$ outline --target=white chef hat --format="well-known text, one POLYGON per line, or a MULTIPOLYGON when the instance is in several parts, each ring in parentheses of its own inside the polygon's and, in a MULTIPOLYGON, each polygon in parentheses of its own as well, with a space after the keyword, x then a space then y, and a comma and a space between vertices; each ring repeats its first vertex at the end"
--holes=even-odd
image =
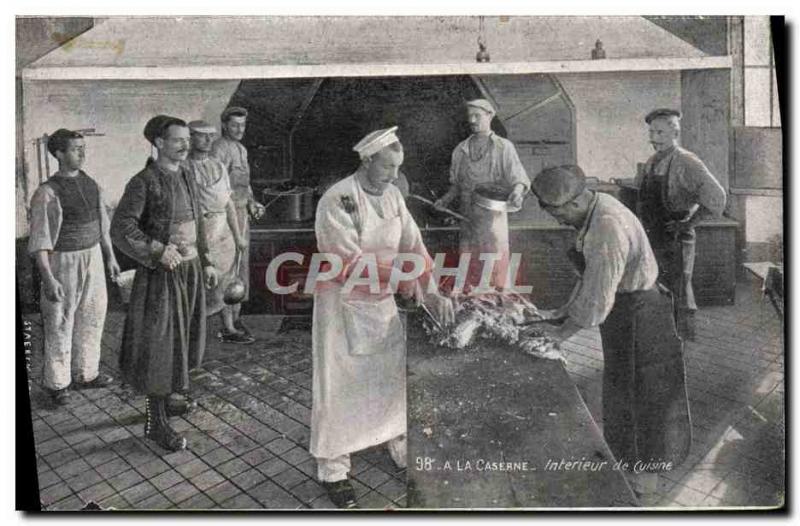
POLYGON ((352 149, 357 152, 362 160, 367 158, 378 152, 387 146, 400 141, 395 133, 399 126, 392 127, 371 132, 358 142, 352 149))

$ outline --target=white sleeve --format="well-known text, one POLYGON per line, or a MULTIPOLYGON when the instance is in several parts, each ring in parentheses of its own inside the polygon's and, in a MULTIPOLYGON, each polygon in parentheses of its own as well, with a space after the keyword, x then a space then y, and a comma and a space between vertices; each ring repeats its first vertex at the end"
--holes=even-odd
POLYGON ((33 253, 43 250, 52 251, 58 239, 62 220, 62 210, 59 200, 51 188, 47 185, 41 185, 35 192, 31 201, 30 236, 28 246, 28 253, 33 253))
POLYGON ((579 291, 568 310, 569 317, 583 327, 592 327, 604 322, 613 307, 616 293, 625 270, 631 245, 623 232, 623 226, 613 216, 604 216, 599 218, 593 229, 588 232, 585 239, 583 252, 586 263, 579 291))
POLYGON ((316 214, 315 229, 318 251, 324 253, 332 253, 341 257, 344 263, 344 270, 342 275, 346 275, 347 271, 362 254, 357 226, 358 222, 358 208, 352 195, 346 192, 326 193, 319 202, 316 214))

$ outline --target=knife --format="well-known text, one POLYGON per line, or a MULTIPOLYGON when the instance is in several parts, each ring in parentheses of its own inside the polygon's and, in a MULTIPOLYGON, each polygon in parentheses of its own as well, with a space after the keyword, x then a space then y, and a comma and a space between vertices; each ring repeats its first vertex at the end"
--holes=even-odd
POLYGON ((428 308, 422 303, 420 303, 419 307, 429 318, 440 332, 443 331, 443 326, 436 318, 428 308))

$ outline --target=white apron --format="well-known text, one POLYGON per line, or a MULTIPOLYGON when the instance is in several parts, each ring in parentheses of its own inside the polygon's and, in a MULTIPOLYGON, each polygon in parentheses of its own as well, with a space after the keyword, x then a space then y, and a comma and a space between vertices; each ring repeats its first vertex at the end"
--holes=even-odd
MULTIPOLYGON (((406 372, 405 333, 392 295, 373 295, 356 292, 343 295, 343 284, 332 283, 315 291, 312 337, 313 355, 313 402, 312 406, 310 452, 317 458, 333 458, 380 444, 406 432, 406 372)), ((360 246, 364 254, 376 254, 379 264, 390 264, 399 250, 402 232, 402 218, 388 207, 383 218, 379 217, 354 178, 350 193, 357 204, 362 224, 360 246)))
POLYGON ((478 285, 482 276, 484 262, 480 261, 480 254, 495 254, 497 258, 492 269, 489 286, 502 288, 506 286, 510 256, 508 217, 507 212, 489 210, 474 204, 474 190, 477 185, 489 183, 503 184, 502 172, 494 150, 483 159, 473 163, 467 156, 459 167, 459 174, 461 213, 470 219, 470 222, 461 221, 460 227, 459 248, 461 253, 471 253, 467 284, 474 287, 478 285))

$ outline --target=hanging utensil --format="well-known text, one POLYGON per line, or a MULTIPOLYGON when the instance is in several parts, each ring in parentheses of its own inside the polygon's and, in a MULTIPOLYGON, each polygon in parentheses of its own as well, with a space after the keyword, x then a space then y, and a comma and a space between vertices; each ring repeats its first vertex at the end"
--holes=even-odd
POLYGON ((462 221, 470 222, 472 221, 468 218, 447 208, 440 208, 436 206, 434 202, 430 200, 415 194, 409 194, 409 197, 417 200, 427 204, 433 207, 437 210, 445 213, 462 221))
POLYGON ((244 299, 246 292, 245 284, 239 275, 241 260, 241 251, 237 247, 234 266, 235 268, 235 272, 234 276, 229 284, 226 288, 223 295, 223 302, 228 305, 234 305, 239 303, 244 299))

